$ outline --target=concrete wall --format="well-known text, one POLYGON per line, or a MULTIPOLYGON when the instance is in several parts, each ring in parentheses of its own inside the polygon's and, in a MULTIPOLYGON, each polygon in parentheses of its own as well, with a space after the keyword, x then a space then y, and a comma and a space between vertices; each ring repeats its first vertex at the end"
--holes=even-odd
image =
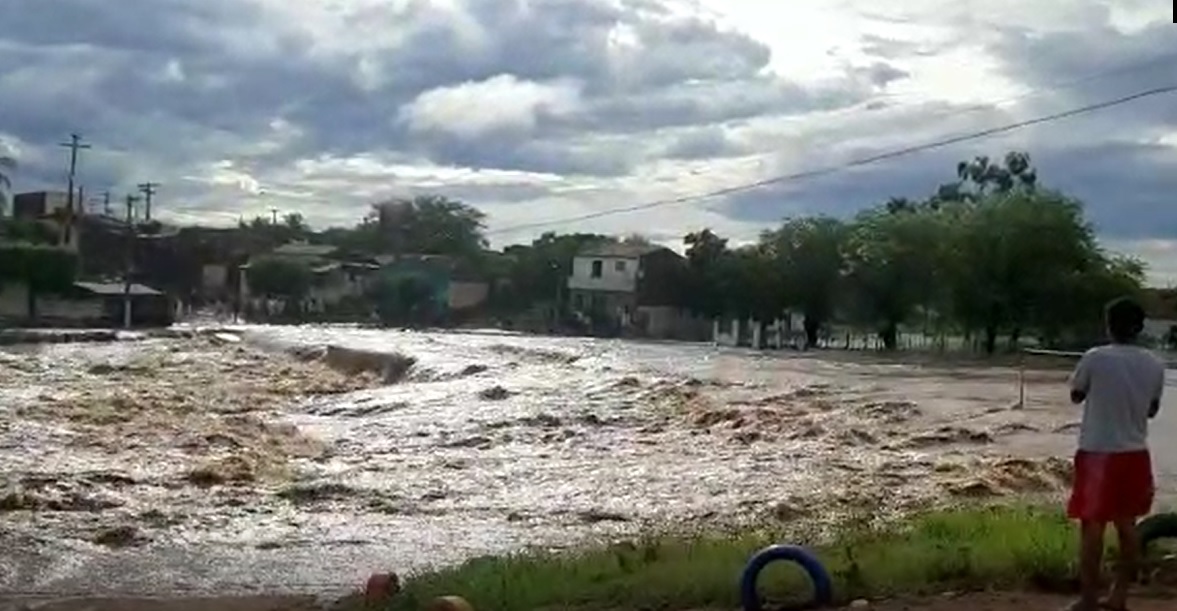
POLYGON ((637 288, 639 259, 635 258, 600 257, 578 257, 573 258, 572 272, 568 280, 568 288, 574 290, 587 290, 621 292, 634 292, 637 288), (592 277, 593 262, 601 261, 601 276, 596 278, 592 277))
POLYGON ((98 320, 104 316, 104 305, 101 299, 70 300, 49 296, 38 297, 36 306, 38 317, 49 319, 82 320, 98 320))
POLYGON ((19 319, 25 318, 27 314, 27 288, 24 284, 8 282, 0 287, 0 318, 19 319))
MULTIPOLYGON (((100 319, 104 313, 104 306, 102 300, 96 299, 75 300, 62 298, 54 295, 40 295, 36 301, 36 311, 38 318, 78 321, 88 321, 100 319)), ((24 320, 27 316, 27 287, 23 284, 9 282, 0 288, 0 318, 15 320, 24 320)))
POLYGON ((486 301, 489 293, 489 285, 484 282, 465 282, 451 281, 448 290, 448 307, 452 310, 457 310, 477 307, 486 301))
POLYGON ((226 285, 228 277, 228 270, 226 266, 221 264, 206 264, 202 266, 202 287, 206 290, 214 291, 223 289, 226 285))
POLYGON ((675 339, 692 341, 709 339, 712 328, 710 322, 676 306, 637 306, 636 311, 635 321, 644 336, 656 339, 675 339))

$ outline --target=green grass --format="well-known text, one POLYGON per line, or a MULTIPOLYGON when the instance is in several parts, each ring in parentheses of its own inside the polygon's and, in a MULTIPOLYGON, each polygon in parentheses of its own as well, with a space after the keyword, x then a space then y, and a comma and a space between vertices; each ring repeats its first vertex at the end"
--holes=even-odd
MULTIPOLYGON (((674 609, 733 608, 739 605, 738 575, 753 552, 769 544, 793 542, 767 532, 725 537, 653 537, 631 543, 564 553, 532 553, 499 558, 478 558, 455 567, 408 578, 391 609, 419 610, 438 595, 457 595, 466 598, 479 611, 534 611, 542 609, 674 609)), ((900 593, 913 594, 984 588, 1068 589, 1071 585, 1077 551, 1074 527, 1059 510, 1029 506, 1007 507, 978 507, 973 506, 927 513, 881 527, 855 523, 840 528, 833 540, 814 548, 834 579, 838 601, 900 593)), ((768 601, 799 602, 812 590, 799 569, 777 562, 762 573, 760 590, 768 601)))

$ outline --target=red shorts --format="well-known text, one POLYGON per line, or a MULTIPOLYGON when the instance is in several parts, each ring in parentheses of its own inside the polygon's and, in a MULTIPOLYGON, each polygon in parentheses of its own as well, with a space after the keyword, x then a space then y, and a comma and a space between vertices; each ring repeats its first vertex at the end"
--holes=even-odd
POLYGON ((1079 520, 1110 523, 1118 520, 1133 519, 1149 514, 1154 498, 1154 484, 1151 460, 1148 450, 1112 453, 1089 452, 1080 450, 1075 454, 1072 490, 1067 509, 1069 517, 1079 520))

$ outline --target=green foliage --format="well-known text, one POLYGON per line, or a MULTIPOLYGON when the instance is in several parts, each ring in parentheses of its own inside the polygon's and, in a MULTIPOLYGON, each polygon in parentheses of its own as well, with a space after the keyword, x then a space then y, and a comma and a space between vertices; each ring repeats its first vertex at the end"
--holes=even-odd
POLYGON ((26 284, 30 294, 30 317, 34 314, 33 295, 40 293, 59 293, 68 290, 76 280, 78 267, 78 258, 76 253, 58 247, 25 243, 1 243, 0 248, 0 285, 10 282, 26 284))
POLYGON ((304 263, 279 257, 268 256, 259 258, 251 262, 247 274, 251 292, 273 298, 295 300, 303 298, 309 293, 314 277, 310 267, 304 263))
POLYGON ((804 325, 808 343, 816 344, 819 328, 834 316, 845 263, 843 247, 850 228, 846 223, 830 217, 816 216, 786 220, 777 230, 765 232, 761 237, 761 243, 777 268, 783 289, 789 297, 787 303, 804 315, 804 325))
POLYGON ((387 273, 378 278, 369 291, 369 298, 375 303, 378 316, 384 325, 408 325, 422 323, 427 324, 440 314, 440 304, 436 303, 434 285, 425 273, 387 273))
MULTIPOLYGON (((486 557, 472 559, 461 565, 418 574, 409 578, 389 609, 421 609, 437 596, 458 595, 484 611, 531 611, 537 609, 698 609, 727 608, 740 599, 737 575, 753 553, 768 545, 789 541, 812 546, 833 579, 836 600, 840 605, 861 598, 1007 587, 1065 587, 1073 574, 1077 548, 1073 527, 1058 510, 1029 507, 989 507, 967 506, 909 517, 904 520, 871 526, 844 524, 833 537, 816 541, 814 525, 791 532, 761 527, 747 533, 724 536, 649 536, 637 541, 563 552, 530 552, 502 558, 486 557)), ((758 591, 775 602, 800 603, 812 588, 801 571, 765 570, 758 591)))
POLYGON ((434 254, 468 258, 478 257, 487 244, 483 231, 485 215, 480 211, 463 203, 440 196, 420 196, 410 199, 396 199, 373 204, 369 213, 356 228, 327 230, 323 237, 324 241, 349 251, 371 253, 414 254, 434 254))
POLYGON ((1103 303, 1115 296, 1140 293, 1144 278, 1143 264, 1136 260, 1108 256, 1099 245, 1078 201, 1040 186, 1027 154, 1012 152, 999 165, 982 156, 957 166, 958 181, 940 187, 934 195, 923 201, 895 197, 847 222, 822 216, 787 219, 778 229, 764 233, 757 248, 729 249, 725 240, 706 230, 686 235, 692 297, 683 305, 710 316, 732 315, 767 320, 786 310, 803 313, 808 342, 815 343, 819 327, 837 316, 877 331, 887 348, 896 349, 899 329, 918 316, 942 329, 950 322, 959 331, 980 336, 987 352, 995 352, 998 335, 1008 335, 1013 345, 1025 334, 1034 333, 1048 345, 1090 342, 1099 331, 1103 303))
POLYGON ((0 220, 0 240, 41 245, 56 245, 59 240, 58 232, 51 226, 45 223, 31 220, 9 218, 0 220))

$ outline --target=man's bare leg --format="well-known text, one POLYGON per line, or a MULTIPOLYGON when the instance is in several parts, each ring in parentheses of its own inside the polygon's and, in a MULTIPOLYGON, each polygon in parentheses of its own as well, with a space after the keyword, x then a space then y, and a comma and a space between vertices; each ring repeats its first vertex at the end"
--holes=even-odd
POLYGON ((1104 543, 1103 539, 1107 524, 1095 521, 1083 520, 1080 525, 1080 598, 1067 609, 1071 611, 1093 611, 1099 608, 1099 593, 1104 543))
POLYGON ((1108 597, 1104 604, 1108 608, 1120 610, 1125 609, 1130 588, 1137 575, 1140 552, 1140 542, 1134 519, 1116 520, 1114 525, 1117 532, 1119 543, 1119 555, 1115 578, 1108 597))

